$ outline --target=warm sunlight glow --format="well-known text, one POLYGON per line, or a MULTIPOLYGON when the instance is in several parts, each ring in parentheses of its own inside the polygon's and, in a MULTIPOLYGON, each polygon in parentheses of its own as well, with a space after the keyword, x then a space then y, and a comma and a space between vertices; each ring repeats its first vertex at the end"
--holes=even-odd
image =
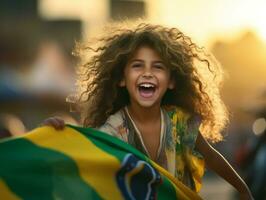
MULTIPOLYGON (((198 42, 204 45, 210 41, 210 38, 216 38, 221 36, 226 37, 233 37, 242 30, 251 29, 264 39, 266 41, 266 0, 222 0, 200 0, 202 1, 192 0, 181 1, 173 0, 145 0, 148 20, 170 26, 174 26, 179 28, 198 42)), ((74 18, 83 20, 85 26, 89 24, 90 30, 95 24, 95 28, 100 21, 107 22, 108 15, 110 15, 109 0, 103 0, 99 1, 87 0, 68 1, 60 0, 39 0, 39 11, 41 16, 48 19, 61 18, 74 18)))
POLYGON ((39 0, 38 8, 41 16, 46 19, 56 19, 60 18, 71 19, 80 19, 87 20, 88 18, 92 18, 96 21, 98 21, 94 19, 101 19, 103 15, 104 16, 109 13, 108 8, 107 10, 108 4, 108 0, 95 1, 93 0, 78 0, 74 1, 56 0, 57 1, 51 0, 39 0))
POLYGON ((183 31, 204 44, 205 43, 209 42, 210 37, 228 37, 232 38, 240 32, 244 30, 250 29, 266 40, 266 1, 264 0, 223 0, 203 0, 199 1, 195 0, 178 1, 174 0, 157 0, 157 6, 153 6, 154 11, 148 11, 150 18, 154 21, 172 26, 177 26, 183 31))
POLYGON ((265 22, 266 16, 266 11, 265 13, 266 7, 266 1, 262 0, 250 1, 249 6, 246 10, 245 14, 248 16, 246 17, 250 27, 254 28, 254 29, 261 38, 265 41, 266 41, 266 20, 265 22))
MULTIPOLYGON (((254 21, 254 28, 257 32, 260 37, 266 42, 266 20, 265 22, 266 16, 266 12, 262 14, 264 15, 254 21)), ((265 3, 265 9, 266 7, 266 1, 265 3)))
POLYGON ((258 29, 258 32, 261 38, 266 42, 266 25, 256 28, 258 29))

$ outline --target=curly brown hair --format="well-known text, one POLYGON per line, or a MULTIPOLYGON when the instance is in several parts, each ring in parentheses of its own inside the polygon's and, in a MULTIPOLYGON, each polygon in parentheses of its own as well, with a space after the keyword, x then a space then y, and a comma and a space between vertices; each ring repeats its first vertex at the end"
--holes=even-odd
POLYGON ((156 51, 161 57, 165 64, 169 67, 176 86, 173 90, 168 90, 164 96, 162 101, 162 105, 172 105, 180 107, 193 115, 196 114, 201 116, 202 122, 200 129, 204 137, 214 142, 223 139, 221 132, 228 120, 227 111, 221 99, 219 91, 219 87, 222 80, 223 73, 219 64, 210 54, 206 54, 204 49, 193 43, 191 39, 176 28, 169 28, 159 25, 154 25, 147 23, 142 23, 134 24, 124 23, 122 24, 113 24, 104 31, 105 35, 97 38, 88 43, 78 45, 75 52, 81 59, 81 63, 78 69, 78 81, 77 81, 79 92, 77 93, 75 102, 80 110, 82 118, 82 122, 85 127, 98 127, 102 125, 110 115, 116 112, 123 107, 129 104, 129 97, 125 88, 121 88, 119 84, 123 76, 124 70, 128 60, 136 51, 140 46, 147 45, 156 51))

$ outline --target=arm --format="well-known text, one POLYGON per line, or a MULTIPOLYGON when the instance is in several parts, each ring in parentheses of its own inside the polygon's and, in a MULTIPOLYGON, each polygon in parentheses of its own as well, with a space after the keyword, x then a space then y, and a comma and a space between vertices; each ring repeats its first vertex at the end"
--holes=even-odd
POLYGON ((228 182, 235 188, 237 189, 240 194, 241 199, 252 199, 252 196, 246 184, 245 183, 224 157, 209 144, 203 137, 199 132, 196 142, 196 147, 203 156, 204 156, 207 167, 211 169, 228 182))

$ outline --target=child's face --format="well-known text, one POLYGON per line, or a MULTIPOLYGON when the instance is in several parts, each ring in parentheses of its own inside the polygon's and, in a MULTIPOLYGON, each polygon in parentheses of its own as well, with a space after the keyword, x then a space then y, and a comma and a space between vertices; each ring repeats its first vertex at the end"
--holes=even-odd
POLYGON ((147 107, 160 106, 162 98, 168 88, 173 90, 174 84, 170 77, 170 71, 168 67, 164 64, 158 53, 151 48, 147 46, 140 46, 137 50, 133 56, 128 62, 125 68, 123 80, 120 82, 120 86, 125 86, 129 92, 131 104, 136 104, 142 107, 147 107))

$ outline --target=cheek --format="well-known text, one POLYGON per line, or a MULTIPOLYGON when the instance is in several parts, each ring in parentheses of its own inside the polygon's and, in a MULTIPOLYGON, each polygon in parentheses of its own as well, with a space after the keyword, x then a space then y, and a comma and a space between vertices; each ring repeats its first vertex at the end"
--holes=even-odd
POLYGON ((161 74, 157 74, 159 75, 157 76, 161 82, 167 83, 170 82, 170 74, 166 73, 159 73, 161 74))
POLYGON ((139 75, 139 73, 133 70, 129 70, 128 72, 127 70, 127 75, 124 76, 126 80, 126 82, 130 82, 135 81, 138 79, 139 75))

